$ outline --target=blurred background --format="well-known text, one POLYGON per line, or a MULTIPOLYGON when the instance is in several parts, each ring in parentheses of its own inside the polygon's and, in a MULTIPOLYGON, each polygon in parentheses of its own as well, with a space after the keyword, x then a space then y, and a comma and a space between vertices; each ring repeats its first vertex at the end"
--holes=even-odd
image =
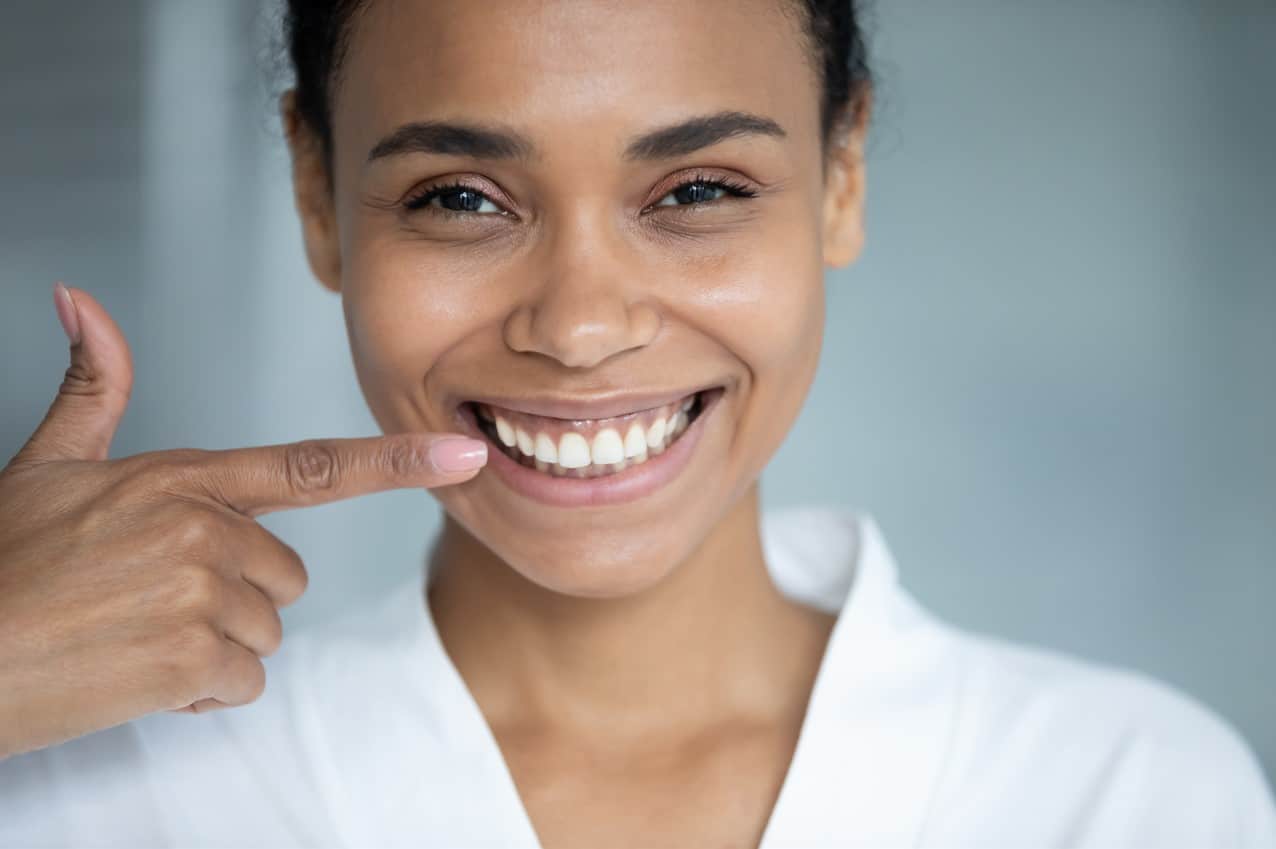
MULTIPOLYGON (((763 479, 767 506, 837 502, 875 515, 900 565, 902 581, 926 606, 959 625, 1139 670, 1178 686, 1234 723, 1276 774, 1276 136, 1276 5, 1268 0, 1046 1, 878 2, 867 20, 880 87, 869 154, 867 249, 857 265, 830 274, 826 358, 803 416, 763 479)), ((7 460, 41 419, 66 367, 66 346, 51 303, 54 279, 91 290, 113 313, 134 347, 136 388, 112 456, 179 446, 216 448, 378 432, 355 383, 338 298, 320 288, 306 268, 273 100, 284 87, 274 5, 256 0, 114 0, 110 3, 6 0, 0 30, 0 453, 7 460)), ((286 631, 312 624, 418 570, 438 515, 424 492, 394 492, 262 520, 303 554, 312 575, 308 595, 284 612, 286 631)))

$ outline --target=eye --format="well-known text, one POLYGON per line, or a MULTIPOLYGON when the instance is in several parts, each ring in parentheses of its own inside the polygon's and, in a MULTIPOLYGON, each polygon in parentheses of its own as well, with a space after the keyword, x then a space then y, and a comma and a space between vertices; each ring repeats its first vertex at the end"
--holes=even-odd
POLYGON ((462 217, 472 215, 507 215, 504 211, 482 192, 470 186, 460 183, 431 186, 409 197, 401 203, 404 208, 413 212, 423 210, 447 217, 462 217), (434 200, 441 202, 439 206, 431 205, 434 200))
POLYGON ((694 179, 678 185, 653 206, 672 206, 679 207, 703 205, 707 202, 719 200, 725 195, 730 197, 749 198, 755 197, 757 193, 746 186, 727 179, 708 179, 698 174, 694 179), (673 203, 665 202, 672 197, 673 203))

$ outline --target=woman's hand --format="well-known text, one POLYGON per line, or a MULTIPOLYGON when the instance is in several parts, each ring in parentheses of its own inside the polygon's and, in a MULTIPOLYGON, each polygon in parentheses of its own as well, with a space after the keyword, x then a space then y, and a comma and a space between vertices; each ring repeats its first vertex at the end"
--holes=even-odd
POLYGON ((71 340, 71 365, 45 420, 0 474, 0 757, 47 746, 165 709, 197 712, 254 701, 264 690, 265 680, 261 659, 277 650, 283 633, 277 608, 294 602, 307 587, 307 573, 296 552, 253 520, 268 511, 319 504, 385 489, 447 485, 469 479, 486 460, 485 443, 453 435, 415 433, 366 438, 319 440, 227 451, 171 450, 107 460, 109 446, 129 398, 133 373, 127 341, 103 307, 85 292, 56 288, 58 314, 71 340))

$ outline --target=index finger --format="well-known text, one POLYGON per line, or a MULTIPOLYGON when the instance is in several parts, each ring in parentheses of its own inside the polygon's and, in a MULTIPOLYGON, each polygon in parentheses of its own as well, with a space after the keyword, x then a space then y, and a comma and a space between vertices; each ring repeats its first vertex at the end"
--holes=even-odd
POLYGON ((313 439, 292 443, 208 452, 207 459, 198 462, 190 477, 219 502, 250 517, 279 510, 316 505, 391 489, 421 487, 428 488, 457 483, 471 478, 487 462, 487 444, 481 440, 447 433, 405 433, 372 437, 313 439))

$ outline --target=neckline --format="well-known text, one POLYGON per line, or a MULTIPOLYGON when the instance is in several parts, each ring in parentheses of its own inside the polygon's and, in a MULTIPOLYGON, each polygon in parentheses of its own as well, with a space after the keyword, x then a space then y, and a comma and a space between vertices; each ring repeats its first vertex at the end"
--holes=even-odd
MULTIPOLYGON (((838 714, 838 706, 847 695, 848 674, 858 667, 848 655, 859 654, 865 633, 884 614, 885 594, 896 579, 896 569, 871 516, 819 508, 792 509, 764 514, 762 528, 767 569, 781 591, 792 599, 827 612, 838 611, 820 660, 792 756, 760 837, 759 849, 772 846, 791 826, 802 805, 793 798, 803 784, 811 749, 838 714)), ((489 779, 477 785, 499 794, 501 798, 485 800, 490 810, 509 811, 517 820, 516 826, 498 816, 471 825, 498 828, 508 838, 507 826, 515 826, 515 844, 541 848, 540 840, 496 737, 469 688, 442 643, 425 594, 432 576, 427 564, 403 585, 413 610, 413 652, 437 666, 427 678, 446 689, 430 689, 424 694, 441 716, 451 742, 466 741, 465 757, 489 779)), ((494 844, 502 842, 494 835, 477 843, 494 844)))

